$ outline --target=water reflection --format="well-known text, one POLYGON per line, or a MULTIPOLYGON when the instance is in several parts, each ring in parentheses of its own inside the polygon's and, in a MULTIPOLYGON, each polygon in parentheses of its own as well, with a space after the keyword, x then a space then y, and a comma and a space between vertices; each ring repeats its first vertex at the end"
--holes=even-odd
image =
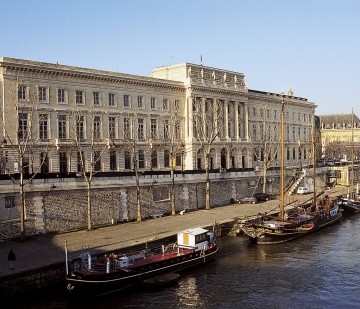
POLYGON ((197 285, 195 277, 188 277, 181 281, 180 280, 179 286, 176 291, 176 293, 178 300, 178 305, 180 309, 184 306, 196 308, 203 306, 204 304, 199 294, 197 285))

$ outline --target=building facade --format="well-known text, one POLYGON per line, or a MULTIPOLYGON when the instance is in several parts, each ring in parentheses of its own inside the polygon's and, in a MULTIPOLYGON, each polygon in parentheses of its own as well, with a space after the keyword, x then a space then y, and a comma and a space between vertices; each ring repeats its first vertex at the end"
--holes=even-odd
POLYGON ((194 114, 199 106, 204 106, 205 113, 216 114, 213 125, 201 124, 204 130, 216 132, 216 137, 212 140, 209 164, 211 169, 250 168, 260 165, 265 156, 271 156, 271 161, 278 161, 279 124, 283 99, 286 127, 286 163, 292 165, 308 160, 311 155, 310 141, 315 105, 303 98, 295 97, 291 91, 284 95, 247 89, 245 74, 187 63, 157 68, 148 77, 9 58, 1 58, 0 69, 2 147, 1 158, 1 173, 18 171, 19 165, 26 166, 29 173, 70 173, 93 169, 100 172, 131 171, 136 163, 138 170, 167 170, 173 164, 178 169, 192 170, 205 168, 206 161, 202 150, 203 146, 199 141, 199 124, 195 125, 194 114), (22 162, 18 162, 16 148, 20 144, 27 144, 22 162), (266 143, 275 145, 269 154, 264 149, 266 143))

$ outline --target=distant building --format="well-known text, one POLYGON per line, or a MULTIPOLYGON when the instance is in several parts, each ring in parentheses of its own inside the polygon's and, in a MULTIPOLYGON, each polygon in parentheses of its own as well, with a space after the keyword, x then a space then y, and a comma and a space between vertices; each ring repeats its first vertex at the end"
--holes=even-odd
POLYGON ((323 115, 319 116, 320 126, 320 134, 322 150, 322 153, 324 157, 339 159, 344 159, 351 161, 352 149, 354 152, 354 159, 358 159, 360 154, 360 120, 355 114, 349 113, 351 114, 339 114, 323 115))

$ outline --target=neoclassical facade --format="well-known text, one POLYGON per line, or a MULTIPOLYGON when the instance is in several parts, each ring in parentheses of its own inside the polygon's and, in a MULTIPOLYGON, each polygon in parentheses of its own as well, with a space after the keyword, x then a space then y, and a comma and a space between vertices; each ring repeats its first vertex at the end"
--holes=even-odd
MULTIPOLYGON (((132 171, 135 163, 138 169, 158 171, 169 169, 173 165, 179 170, 205 169, 205 159, 195 124, 194 113, 199 106, 204 106, 204 113, 216 114, 216 122, 210 126, 204 123, 200 124, 207 133, 216 129, 216 137, 211 142, 210 169, 238 169, 259 167, 264 157, 264 147, 266 143, 279 144, 280 116, 284 105, 286 148, 286 165, 296 165, 301 161, 305 162, 311 158, 311 138, 315 108, 314 103, 296 96, 290 91, 284 95, 248 89, 244 74, 190 63, 155 68, 149 77, 10 58, 0 58, 1 142, 1 173, 18 171, 17 146, 27 141, 29 147, 24 147, 23 165, 28 167, 28 173, 80 173, 82 155, 89 159, 96 171, 111 172, 132 171)), ((275 145, 270 153, 275 166, 279 158, 279 147, 275 145)), ((84 168, 89 171, 90 166, 84 168)))

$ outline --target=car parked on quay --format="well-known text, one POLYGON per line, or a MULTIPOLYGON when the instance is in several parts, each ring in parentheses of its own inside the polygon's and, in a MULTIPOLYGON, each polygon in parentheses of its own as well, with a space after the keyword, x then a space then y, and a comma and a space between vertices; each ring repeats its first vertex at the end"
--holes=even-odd
POLYGON ((252 196, 246 196, 244 197, 239 199, 238 202, 238 203, 243 204, 256 204, 258 202, 256 197, 252 196))

